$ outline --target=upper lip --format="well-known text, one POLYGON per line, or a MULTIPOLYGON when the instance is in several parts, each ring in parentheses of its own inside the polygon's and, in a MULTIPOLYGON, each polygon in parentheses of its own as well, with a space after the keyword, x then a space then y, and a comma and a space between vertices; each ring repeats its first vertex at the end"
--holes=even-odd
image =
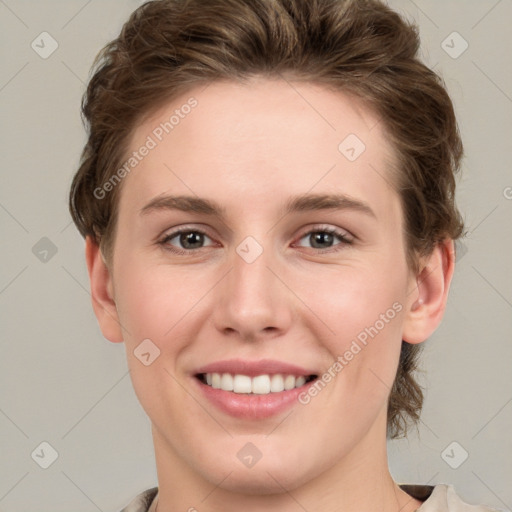
POLYGON ((275 360, 265 359, 257 361, 252 361, 237 359, 231 359, 229 360, 219 361, 208 364, 197 369, 193 374, 220 373, 228 373, 234 375, 238 374, 252 377, 267 374, 280 374, 300 376, 304 376, 317 375, 317 372, 292 364, 275 360))

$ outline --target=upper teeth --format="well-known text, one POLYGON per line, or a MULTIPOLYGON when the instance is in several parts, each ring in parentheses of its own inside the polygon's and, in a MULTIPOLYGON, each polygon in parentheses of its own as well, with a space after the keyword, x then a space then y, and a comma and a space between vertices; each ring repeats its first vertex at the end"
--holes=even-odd
POLYGON ((290 390, 305 384, 306 380, 305 376, 284 375, 280 374, 266 375, 261 375, 254 377, 238 374, 233 375, 228 373, 206 373, 206 383, 214 388, 237 393, 267 394, 271 392, 280 392, 284 390, 290 390))

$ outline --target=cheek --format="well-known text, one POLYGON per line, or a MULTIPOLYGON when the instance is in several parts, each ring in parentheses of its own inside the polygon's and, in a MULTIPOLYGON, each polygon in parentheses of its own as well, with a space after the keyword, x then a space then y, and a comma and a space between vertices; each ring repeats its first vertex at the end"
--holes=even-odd
POLYGON ((170 269, 158 268, 127 261, 126 266, 119 265, 119 276, 123 276, 117 284, 116 291, 118 315, 125 332, 124 342, 130 375, 135 393, 140 403, 149 417, 168 424, 169 428, 178 431, 180 423, 179 415, 170 412, 184 410, 192 405, 187 403, 188 396, 178 382, 181 378, 177 364, 181 353, 187 349, 191 342, 184 329, 194 318, 195 313, 194 308, 201 296, 200 290, 190 287, 190 281, 174 269, 170 276, 170 269))
POLYGON ((309 289, 305 302, 315 306, 314 312, 322 322, 316 320, 316 333, 334 361, 339 363, 335 367, 331 366, 331 374, 336 375, 337 396, 349 401, 356 410, 361 407, 361 400, 374 402, 378 407, 392 386, 397 367, 401 343, 406 284, 406 267, 400 268, 400 263, 388 266, 386 262, 382 261, 364 268, 339 268, 332 275, 316 278, 314 282, 304 288, 304 293, 309 289))
POLYGON ((152 267, 150 263, 133 259, 119 265, 119 276, 123 276, 116 283, 116 303, 119 316, 125 330, 126 342, 133 345, 147 338, 154 340, 162 348, 166 339, 172 337, 179 323, 186 318, 189 322, 189 315, 194 315, 194 310, 204 293, 204 289, 193 283, 202 282, 203 277, 196 275, 191 279, 190 270, 160 266, 152 267))
POLYGON ((190 285, 183 274, 174 269, 171 276, 169 269, 155 267, 134 258, 119 259, 116 275, 120 277, 115 282, 116 305, 119 319, 123 329, 127 360, 136 394, 148 413, 154 401, 154 390, 172 388, 175 384, 172 378, 176 372, 175 364, 180 352, 190 343, 180 332, 182 328, 194 315, 194 306, 200 298, 200 291, 190 285))
POLYGON ((359 335, 364 338, 365 329, 370 328, 376 324, 379 331, 385 331, 390 334, 399 334, 402 320, 400 313, 404 308, 406 284, 406 270, 399 268, 399 263, 394 266, 374 261, 364 266, 359 265, 341 266, 328 272, 318 272, 306 281, 303 277, 300 292, 305 302, 323 322, 331 334, 329 338, 341 342, 355 338, 359 335))

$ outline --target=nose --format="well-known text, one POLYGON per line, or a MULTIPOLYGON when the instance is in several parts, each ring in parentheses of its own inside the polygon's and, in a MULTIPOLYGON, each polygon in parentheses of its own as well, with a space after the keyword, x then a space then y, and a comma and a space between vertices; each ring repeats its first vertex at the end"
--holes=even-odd
POLYGON ((291 326, 293 315, 292 295, 284 283, 285 279, 280 274, 278 265, 270 250, 265 249, 255 261, 249 262, 234 251, 230 270, 221 282, 215 288, 215 303, 213 317, 214 325, 221 333, 238 339, 252 342, 279 336, 285 333, 291 326))

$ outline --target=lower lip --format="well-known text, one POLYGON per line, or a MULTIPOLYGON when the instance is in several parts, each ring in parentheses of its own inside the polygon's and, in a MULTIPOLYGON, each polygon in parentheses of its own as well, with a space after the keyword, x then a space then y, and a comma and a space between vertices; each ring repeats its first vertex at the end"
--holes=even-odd
POLYGON ((230 415, 238 418, 254 420, 267 418, 283 412, 289 408, 298 401, 298 396, 307 390, 309 386, 316 381, 311 381, 301 387, 286 391, 271 393, 265 395, 251 394, 241 394, 214 388, 202 382, 194 376, 193 379, 204 395, 209 400, 222 411, 230 415))

